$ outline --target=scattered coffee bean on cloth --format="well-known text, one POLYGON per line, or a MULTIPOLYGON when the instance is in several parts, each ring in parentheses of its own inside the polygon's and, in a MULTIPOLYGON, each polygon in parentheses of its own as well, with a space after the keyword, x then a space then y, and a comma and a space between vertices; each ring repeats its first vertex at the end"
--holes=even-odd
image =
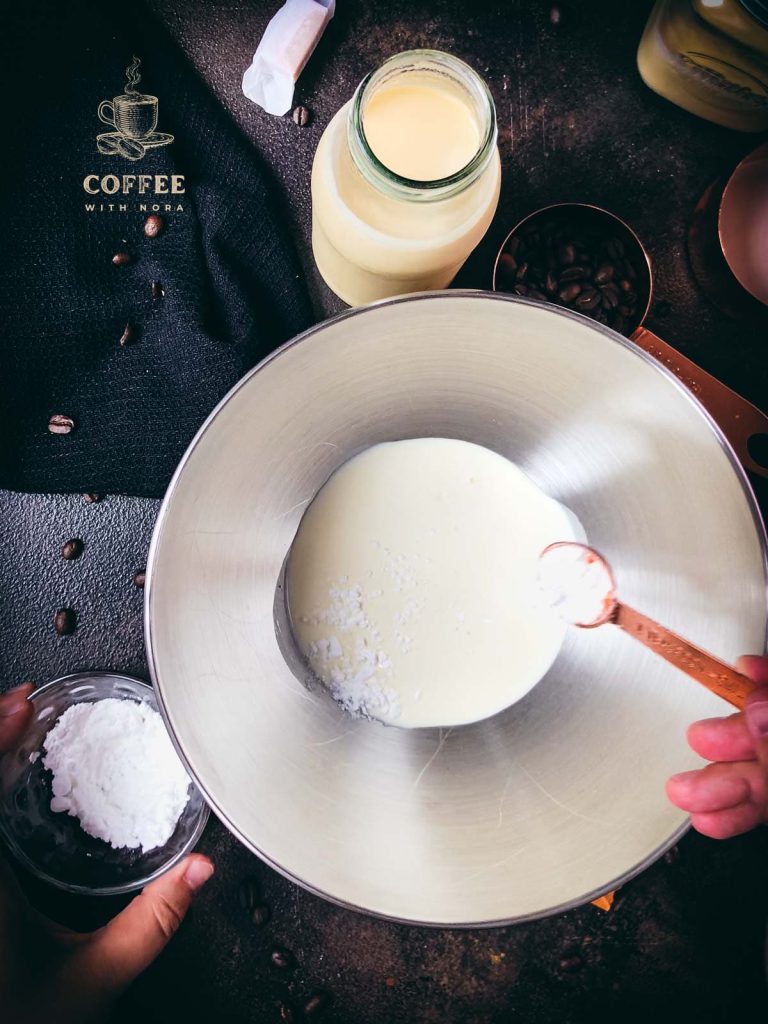
POLYGON ((625 245, 601 216, 535 217, 509 239, 499 259, 496 277, 496 289, 554 303, 581 313, 629 337, 638 325, 648 299, 646 281, 647 275, 640 273, 627 252, 625 245))
POLYGON ((62 414, 55 414, 50 417, 48 425, 48 431, 52 434, 58 434, 65 435, 71 433, 75 427, 75 422, 72 417, 62 414))
POLYGON ((160 234, 164 227, 164 222, 162 217, 152 214, 145 221, 143 229, 144 233, 147 238, 155 238, 160 234))

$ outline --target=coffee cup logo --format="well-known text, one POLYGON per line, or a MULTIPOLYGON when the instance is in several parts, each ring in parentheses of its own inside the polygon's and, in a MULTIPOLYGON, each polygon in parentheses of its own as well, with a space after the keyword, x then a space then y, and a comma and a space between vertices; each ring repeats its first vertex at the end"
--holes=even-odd
POLYGON ((148 149, 169 144, 175 136, 157 130, 158 116, 158 98, 138 91, 140 59, 135 56, 126 71, 126 85, 123 93, 99 104, 98 113, 100 120, 113 127, 113 131, 102 133, 97 136, 97 150, 104 155, 119 155, 133 161, 141 159, 148 149))

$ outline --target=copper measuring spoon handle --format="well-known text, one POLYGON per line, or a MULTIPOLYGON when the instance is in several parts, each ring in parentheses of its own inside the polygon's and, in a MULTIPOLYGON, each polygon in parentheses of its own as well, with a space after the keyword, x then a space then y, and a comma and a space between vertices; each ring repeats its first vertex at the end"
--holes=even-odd
POLYGON ((768 468, 762 466, 753 459, 749 452, 748 443, 754 434, 768 434, 768 416, 755 406, 647 329, 641 326, 630 336, 632 341, 674 373, 700 401, 722 430, 743 466, 755 474, 768 478, 768 468))
POLYGON ((717 695, 739 709, 743 709, 748 694, 756 685, 754 681, 743 675, 724 662, 698 647, 650 618, 621 602, 617 602, 610 621, 622 629, 657 654, 717 695))

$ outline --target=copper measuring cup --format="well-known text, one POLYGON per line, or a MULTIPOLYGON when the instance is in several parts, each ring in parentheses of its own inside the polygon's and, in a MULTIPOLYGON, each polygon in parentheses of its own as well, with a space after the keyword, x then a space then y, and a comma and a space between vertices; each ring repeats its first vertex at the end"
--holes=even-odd
POLYGON ((613 571, 605 558, 593 548, 577 542, 557 542, 544 549, 540 556, 540 586, 565 620, 580 628, 589 629, 609 624, 617 627, 718 696, 740 709, 744 708, 748 694, 756 687, 755 682, 718 658, 634 608, 619 600, 613 571))
POLYGON ((497 255, 493 271, 492 288, 498 291, 499 263, 511 239, 535 219, 550 220, 560 218, 570 221, 577 217, 603 222, 607 233, 620 239, 624 245, 627 258, 637 273, 638 312, 635 324, 628 324, 625 334, 633 342, 668 368, 693 393, 716 422, 745 468, 758 475, 768 478, 768 468, 759 464, 750 453, 749 442, 754 435, 768 434, 768 416, 751 403, 643 326, 653 301, 653 279, 651 258, 636 233, 621 219, 603 208, 588 204, 574 203, 560 203, 541 208, 519 221, 506 237, 497 255))

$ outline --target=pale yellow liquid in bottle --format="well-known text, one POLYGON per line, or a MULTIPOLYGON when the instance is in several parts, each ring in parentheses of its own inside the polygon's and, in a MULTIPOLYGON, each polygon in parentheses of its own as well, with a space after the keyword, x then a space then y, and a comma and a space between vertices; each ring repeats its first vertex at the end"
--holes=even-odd
POLYGON ((434 181, 452 176, 466 166, 478 151, 481 142, 476 119, 462 100, 448 91, 421 84, 397 85, 382 89, 372 96, 366 105, 363 120, 365 136, 372 151, 385 167, 400 176, 419 181, 434 181))
MULTIPOLYGON (((400 294, 447 287, 488 228, 498 203, 500 184, 500 160, 495 148, 482 172, 467 186, 445 196, 420 201, 374 186, 361 172, 351 157, 348 142, 349 103, 331 120, 318 145, 312 169, 313 252, 319 271, 334 293, 353 306, 400 294)), ((437 181, 460 173, 482 148, 487 125, 457 87, 432 75, 414 73, 408 80, 381 86, 368 98, 361 117, 368 146, 388 171, 413 181, 437 181)))

